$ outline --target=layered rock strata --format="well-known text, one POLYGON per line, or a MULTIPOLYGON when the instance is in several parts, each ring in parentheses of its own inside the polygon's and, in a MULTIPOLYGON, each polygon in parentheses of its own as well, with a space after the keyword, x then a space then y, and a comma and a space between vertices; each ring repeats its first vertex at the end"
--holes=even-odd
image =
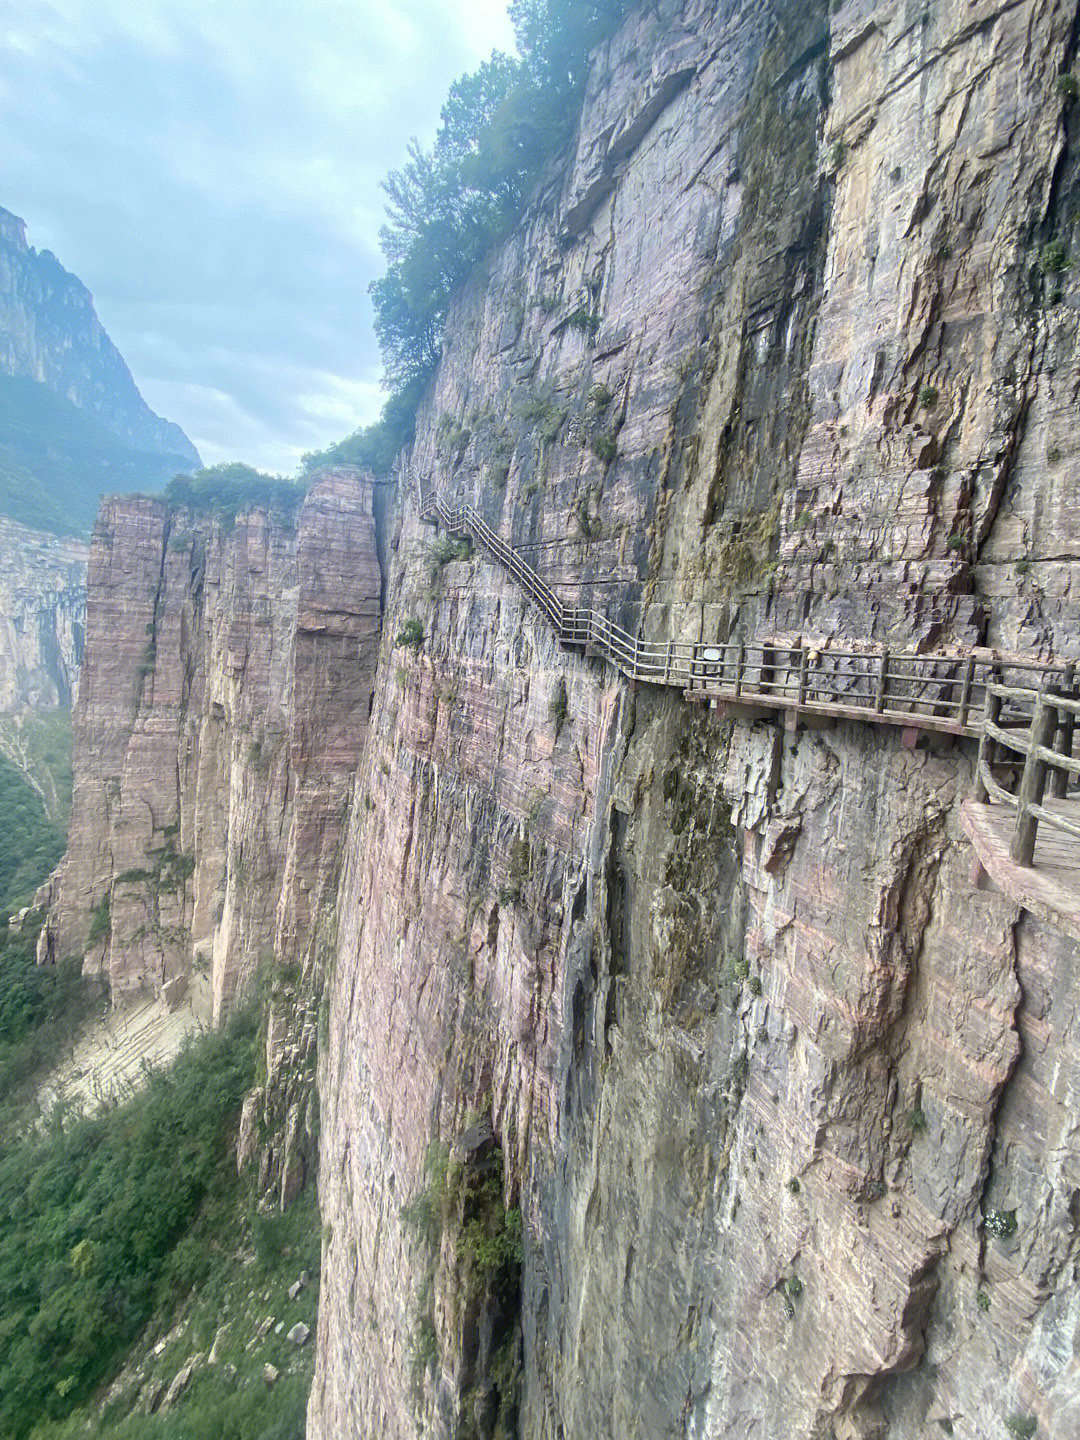
MULTIPOLYGON (((905 751, 898 735, 849 723, 787 736, 774 722, 727 722, 566 653, 502 571, 436 542, 407 493, 398 518, 372 724, 349 826, 321 1077, 324 1264, 311 1435, 592 1437, 910 1440, 922 1435, 1071 1434, 1080 1425, 1076 1014, 1077 948, 994 893, 974 890, 957 816, 973 759, 965 741, 905 751), (490 1121, 504 1160, 500 1210, 478 1246, 462 1196, 477 1117, 490 1121), (517 1264, 512 1217, 521 1208, 520 1267, 497 1295, 488 1281, 517 1264)), ((897 649, 988 642, 1050 658, 1077 656, 1076 355, 1074 92, 1075 4, 744 5, 663 0, 635 12, 595 61, 573 154, 456 305, 412 460, 430 485, 475 504, 559 592, 657 638, 855 637, 897 649)))
POLYGON ((74 726, 74 798, 68 850, 52 885, 51 905, 41 944, 42 958, 85 952, 87 968, 106 973, 114 992, 144 988, 177 994, 196 976, 206 977, 213 1020, 218 1021, 261 966, 275 965, 298 982, 307 963, 325 886, 332 875, 353 775, 364 745, 380 616, 380 573, 375 550, 371 482, 359 472, 343 469, 322 474, 292 510, 255 508, 230 516, 176 509, 157 499, 130 497, 105 501, 91 545, 86 655, 74 726))
POLYGON ((71 705, 77 695, 85 626, 87 546, 83 542, 31 530, 0 516, 0 711, 12 715, 50 710, 71 705))

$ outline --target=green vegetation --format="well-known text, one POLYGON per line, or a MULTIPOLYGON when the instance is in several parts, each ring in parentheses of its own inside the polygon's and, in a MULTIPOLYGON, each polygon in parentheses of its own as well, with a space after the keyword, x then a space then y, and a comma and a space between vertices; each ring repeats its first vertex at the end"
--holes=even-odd
POLYGON ((395 646, 401 646, 418 651, 424 640, 425 634, 422 622, 414 617, 407 620, 395 639, 395 646))
POLYGON ((35 890, 48 876, 63 854, 65 838, 61 825, 47 816, 42 798, 31 786, 22 772, 5 756, 0 755, 0 834, 4 837, 0 850, 0 922, 9 913, 29 903, 35 890))
POLYGON ((4 1142, 19 1130, 30 1102, 38 1076, 68 1048, 81 1026, 104 997, 104 982, 81 974, 81 959, 67 959, 54 966, 37 966, 35 956, 36 939, 44 916, 29 918, 19 934, 0 927, 0 1142, 4 1142))
POLYGON ((462 458, 472 437, 472 431, 449 412, 444 412, 440 417, 436 431, 436 444, 440 452, 458 461, 462 458))
POLYGON ((913 1132, 920 1133, 925 1132, 928 1126, 927 1116, 921 1107, 916 1106, 907 1113, 907 1122, 910 1128, 913 1132))
POLYGON ((463 76, 451 86, 433 147, 426 151, 413 141, 406 164, 387 177, 388 222, 380 236, 388 270, 371 288, 388 382, 395 390, 430 374, 440 354, 442 334, 452 293, 492 245, 506 233, 515 220, 544 160, 564 143, 571 132, 592 46, 614 27, 628 7, 628 0, 514 0, 510 8, 522 60, 497 53, 470 75, 463 76))
MULTIPOLYGON (((629 0, 512 0, 510 10, 521 60, 497 52, 474 72, 460 77, 450 88, 434 143, 428 151, 413 140, 406 163, 386 178, 387 222, 380 235, 387 271, 370 286, 389 397, 379 420, 327 449, 302 456, 303 474, 331 464, 353 464, 386 476, 398 451, 413 439, 417 406, 440 355, 444 327, 453 293, 515 222, 545 162, 565 144, 572 133, 593 47, 612 32, 629 8, 629 0)), ((580 308, 565 322, 591 335, 599 325, 599 316, 580 308)), ((559 296, 543 294, 533 304, 546 314, 559 309, 559 296)), ((542 438, 552 440, 550 416, 542 438)))
POLYGON ((510 854, 507 883, 499 888, 497 897, 500 904, 506 905, 515 904, 520 900, 531 871, 531 850, 528 840, 520 836, 512 844, 510 854))
POLYGON ((570 328, 581 332, 590 337, 594 336, 601 323, 600 315, 579 307, 566 318, 565 324, 570 328))
POLYGON ((231 462, 203 469, 191 475, 176 475, 166 488, 166 497, 174 506, 213 513, 225 523, 231 523, 240 511, 253 506, 265 506, 279 515, 294 516, 302 503, 308 486, 304 483, 264 474, 241 462, 231 462))
POLYGON ((226 1184, 219 1200, 210 1202, 180 1245, 205 1274, 177 1307, 171 1298, 158 1310, 132 1355, 145 1379, 132 1378, 102 1410, 93 1402, 72 1413, 64 1422, 40 1425, 32 1440, 236 1440, 303 1440, 307 1399, 314 1356, 312 1342, 301 1351, 285 1338, 297 1320, 315 1329, 321 1232, 314 1192, 304 1192, 284 1214, 265 1214, 252 1206, 239 1183, 226 1184), (166 1387, 193 1353, 207 1355, 216 1342, 215 1365, 199 1365, 186 1392, 171 1411, 145 1416, 138 1402, 141 1388, 166 1387), (177 1311, 182 1315, 182 1332, 169 1339, 160 1355, 153 1352, 157 1335, 171 1336, 177 1311), (285 1333, 271 1331, 251 1346, 268 1314, 273 1314, 285 1333), (261 1369, 267 1362, 281 1372, 273 1391, 265 1385, 261 1369), (288 1298, 288 1289, 306 1268, 310 1281, 295 1299, 288 1298))
POLYGON ((468 536, 456 538, 449 535, 441 535, 426 547, 426 557, 430 573, 432 577, 449 563, 469 560, 472 555, 472 541, 468 536))
POLYGON ((796 1299, 802 1296, 804 1289, 803 1283, 797 1275, 793 1274, 787 1278, 785 1285, 785 1292, 789 1298, 796 1299))
POLYGON ((1060 274, 1070 268, 1071 262, 1065 242, 1060 239, 1053 239, 1045 244, 1040 251, 1038 262, 1039 270, 1045 275, 1060 274))
POLYGON ((1037 1421, 1033 1416, 1013 1413, 1005 1421, 1006 1429, 1020 1440, 1030 1440, 1037 1432, 1037 1421))
POLYGON ((938 389, 934 385, 926 384, 921 387, 918 393, 919 404, 924 408, 932 408, 937 404, 939 397, 938 389))
POLYGON ((590 507, 590 499, 589 495, 583 495, 579 500, 576 508, 577 530, 579 535, 586 540, 598 538, 602 532, 602 527, 599 519, 592 511, 590 507))
POLYGON ((1058 94, 1068 106, 1072 104, 1080 97, 1080 81, 1074 73, 1066 72, 1056 76, 1055 88, 1058 94))
POLYGON ((21 724, 20 733, 26 768, 45 794, 45 810, 65 833, 71 809, 72 783, 72 737, 70 708, 60 707, 53 711, 24 717, 21 724))
POLYGON ((493 1352, 488 1373, 498 1396, 498 1418, 494 1434, 507 1437, 517 1433, 514 1422, 520 1377, 518 1323, 523 1242, 522 1216, 519 1207, 504 1208, 504 1157, 497 1143, 464 1164, 451 1160, 447 1147, 434 1140, 425 1155, 425 1185, 401 1211, 401 1220, 427 1251, 427 1266, 414 1300, 411 1354, 413 1386, 418 1391, 426 1371, 438 1362, 438 1343, 434 1320, 435 1269, 446 1238, 454 1255, 452 1278, 470 1312, 482 1303, 492 1317, 493 1352))
POLYGON ((111 912, 110 895, 106 894, 92 909, 87 938, 87 947, 92 948, 102 941, 111 933, 111 912))
POLYGON ((798 1195, 801 1191, 801 1183, 797 1177, 792 1177, 787 1183, 787 1188, 792 1195, 798 1195))
POLYGON ((385 403, 379 420, 321 451, 305 452, 301 461, 303 475, 308 475, 319 469, 335 465, 350 465, 371 470, 376 475, 387 475, 399 451, 414 439, 416 410, 426 382, 426 374, 398 387, 385 403))
POLYGON ((825 164, 826 175, 834 176, 839 171, 846 157, 846 147, 842 141, 837 140, 830 145, 826 153, 825 164))
POLYGON ((593 437, 591 441, 591 448, 595 456, 607 465, 616 459, 618 452, 617 443, 613 435, 607 434, 600 434, 593 437))
POLYGON ((88 534, 93 525, 101 495, 119 491, 156 491, 188 463, 181 457, 132 450, 95 418, 40 383, 25 377, 0 376, 0 512, 26 525, 58 534, 88 534))
POLYGON ((1006 1210, 990 1209, 985 1212, 984 1219, 984 1228, 988 1234, 1000 1239, 1009 1239, 1016 1235, 1018 1227, 1015 1210, 1006 1210))
POLYGON ((976 1294, 976 1302, 978 1310, 983 1313, 988 1312, 991 1306, 991 1297, 987 1291, 980 1289, 976 1294))
POLYGON ((568 715, 568 693, 565 679, 561 676, 556 682, 549 701, 548 711, 549 717, 554 727, 556 739, 559 735, 568 715))
POLYGON ((175 1304, 212 1273, 215 1234, 224 1233, 222 1209, 235 1208, 237 1181, 232 1138, 242 1096, 254 1081, 259 1026, 249 1010, 189 1048, 170 1071, 150 1076, 145 1089, 127 1104, 43 1136, 32 1135, 7 1147, 0 1158, 0 1419, 0 1433, 21 1440, 42 1418, 64 1419, 114 1372, 158 1305, 175 1304))
POLYGON ((515 415, 527 425, 536 429, 544 443, 551 443, 557 435, 566 415, 565 407, 556 404, 549 390, 539 390, 530 388, 526 390, 516 399, 513 407, 515 415))

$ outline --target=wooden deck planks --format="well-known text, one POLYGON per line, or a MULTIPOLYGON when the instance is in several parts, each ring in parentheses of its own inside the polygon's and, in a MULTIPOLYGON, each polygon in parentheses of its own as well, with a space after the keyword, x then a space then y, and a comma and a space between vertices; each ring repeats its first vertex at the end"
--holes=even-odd
MULTIPOLYGON (((1009 898, 1080 942, 1080 841, 1044 822, 1039 824, 1032 866, 1022 866, 1010 859, 1009 850, 1015 823, 1015 809, 1000 803, 979 803, 968 799, 962 806, 961 824, 972 844, 980 864, 995 886, 1009 898)), ((1059 811, 1074 821, 1080 822, 1080 799, 1044 801, 1048 809, 1059 811)))

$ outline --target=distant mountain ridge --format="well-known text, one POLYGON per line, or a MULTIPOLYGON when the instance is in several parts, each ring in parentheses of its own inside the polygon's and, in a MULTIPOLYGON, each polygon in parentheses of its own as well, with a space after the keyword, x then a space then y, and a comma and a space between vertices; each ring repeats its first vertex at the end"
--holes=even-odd
POLYGON ((0 206, 0 374, 34 379, 92 416, 131 449, 180 457, 187 469, 201 465, 198 452, 179 426, 156 415, 143 399, 124 360, 97 318, 91 294, 78 278, 65 270, 50 250, 37 251, 27 243, 25 221, 0 206))

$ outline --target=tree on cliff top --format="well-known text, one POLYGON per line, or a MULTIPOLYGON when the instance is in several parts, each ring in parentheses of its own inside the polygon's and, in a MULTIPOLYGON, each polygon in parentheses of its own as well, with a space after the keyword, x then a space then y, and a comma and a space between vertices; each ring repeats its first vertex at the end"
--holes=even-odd
POLYGON ((230 462, 202 469, 191 475, 177 474, 166 488, 166 497, 173 505, 198 510, 210 510, 224 519, 231 519, 242 509, 259 506, 292 514, 300 507, 307 489, 303 483, 264 473, 240 462, 230 462))
POLYGON ((475 71, 454 81, 442 110, 439 130, 430 151, 413 139, 404 165, 386 177, 387 221, 379 234, 387 271, 370 286, 384 367, 384 384, 391 394, 378 421, 326 449, 302 456, 303 474, 333 463, 357 464, 387 474, 398 451, 413 440, 416 408, 441 353, 443 331, 453 293, 488 250, 512 228, 543 163, 568 140, 587 75, 590 53, 628 11, 632 0, 513 0, 510 9, 521 59, 496 52, 475 71))
POLYGON ((438 359, 451 295, 488 249, 512 227, 543 162, 568 139, 587 73, 589 52, 628 11, 630 0, 514 0, 510 10, 522 59, 496 53, 476 71, 453 82, 433 147, 426 151, 414 139, 405 165, 390 173, 383 185, 388 197, 387 222, 380 235, 388 270, 371 288, 388 387, 396 392, 430 375, 438 359))

